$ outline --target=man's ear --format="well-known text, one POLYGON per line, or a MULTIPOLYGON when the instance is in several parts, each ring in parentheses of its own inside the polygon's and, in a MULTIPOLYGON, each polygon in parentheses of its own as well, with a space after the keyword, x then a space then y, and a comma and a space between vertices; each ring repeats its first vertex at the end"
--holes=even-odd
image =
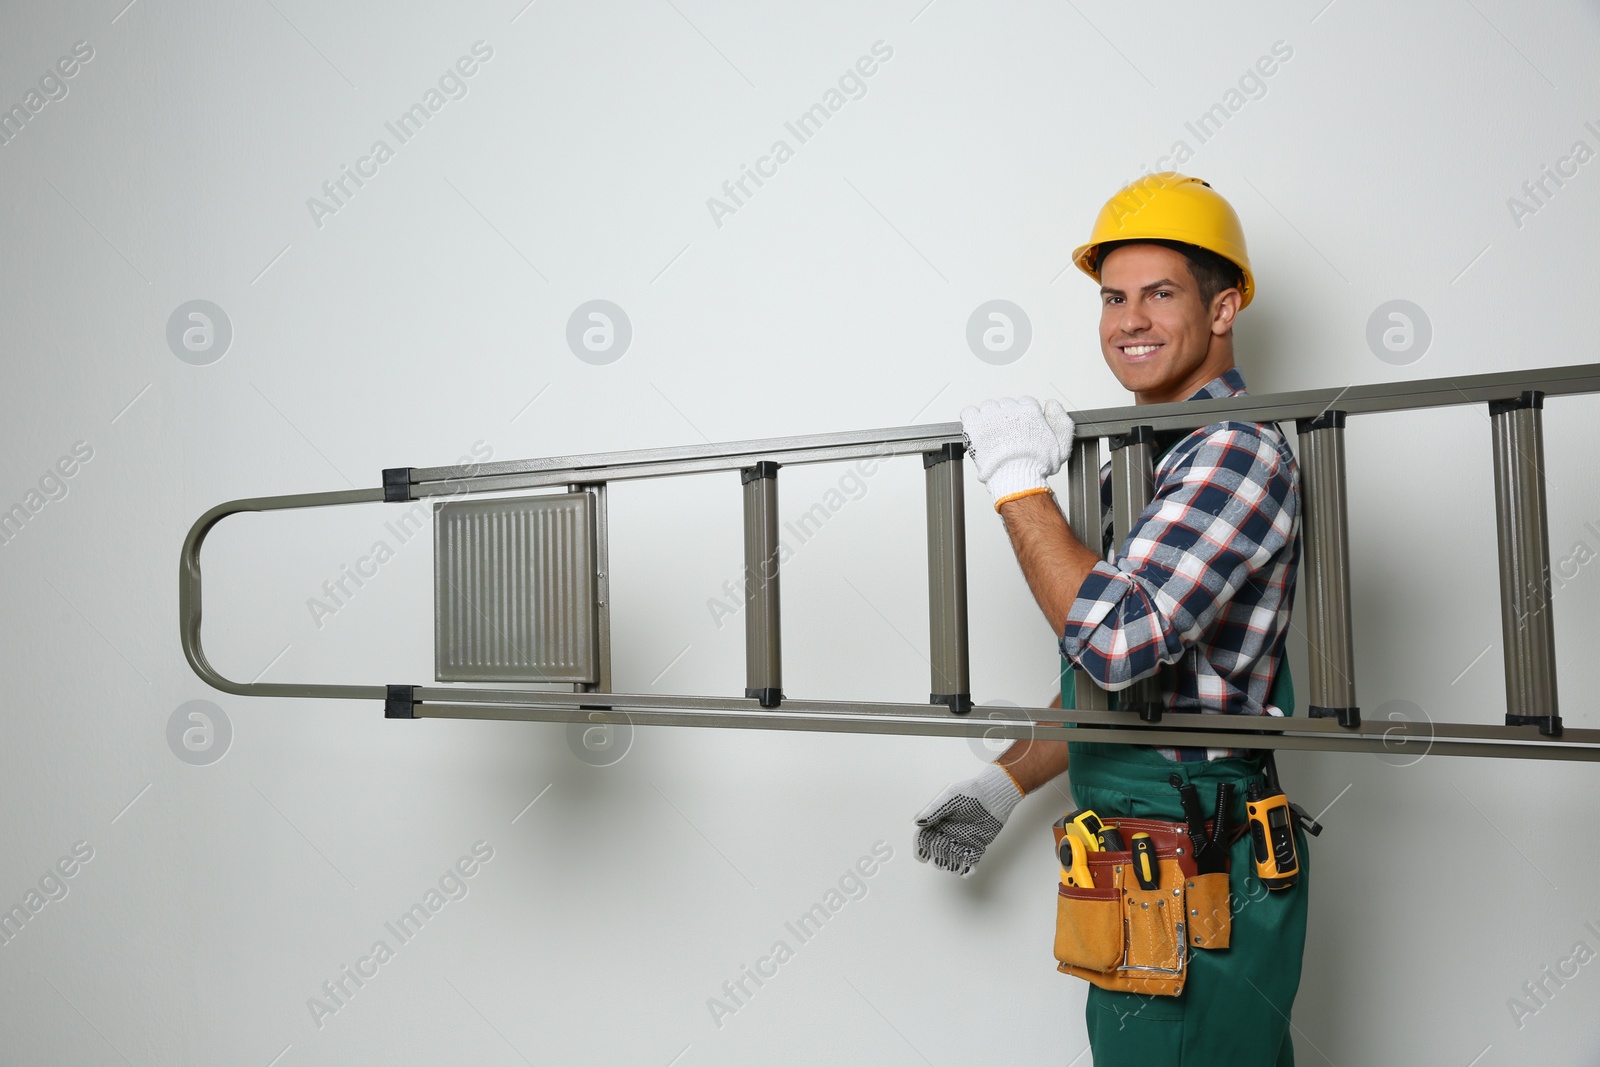
POLYGON ((1211 332, 1216 336, 1223 336, 1230 332, 1242 302, 1242 292, 1237 288, 1230 288, 1223 291, 1213 298, 1211 332))

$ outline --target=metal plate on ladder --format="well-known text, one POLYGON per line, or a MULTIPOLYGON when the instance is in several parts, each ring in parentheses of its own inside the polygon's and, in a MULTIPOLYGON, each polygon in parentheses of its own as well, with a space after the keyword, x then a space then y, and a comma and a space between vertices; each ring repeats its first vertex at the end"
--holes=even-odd
POLYGON ((597 601, 593 494, 580 492, 522 498, 448 502, 436 505, 434 515, 435 652, 437 681, 598 682, 597 601))

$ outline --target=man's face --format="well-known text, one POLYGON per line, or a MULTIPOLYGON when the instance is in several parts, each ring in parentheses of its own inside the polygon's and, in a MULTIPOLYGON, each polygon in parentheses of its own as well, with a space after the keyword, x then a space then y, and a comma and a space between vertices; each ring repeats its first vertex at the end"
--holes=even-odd
MULTIPOLYGON (((1100 334, 1103 357, 1123 387, 1136 394, 1141 403, 1163 402, 1187 399, 1188 392, 1176 396, 1196 377, 1211 351, 1212 338, 1227 334, 1237 307, 1237 290, 1224 291, 1208 303, 1202 301, 1185 257, 1176 250, 1154 244, 1130 244, 1113 249, 1101 263, 1102 299, 1100 334)), ((1208 373, 1195 388, 1214 375, 1208 373)))

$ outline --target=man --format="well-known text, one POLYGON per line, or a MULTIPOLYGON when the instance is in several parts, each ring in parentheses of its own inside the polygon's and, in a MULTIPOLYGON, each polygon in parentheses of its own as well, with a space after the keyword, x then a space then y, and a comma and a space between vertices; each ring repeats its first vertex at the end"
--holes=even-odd
MULTIPOLYGON (((992 493, 1028 585, 1058 640, 1064 663, 1062 692, 1071 708, 1077 669, 1114 695, 1144 677, 1159 677, 1166 711, 1288 715, 1294 709, 1285 651, 1299 549, 1299 479, 1295 458, 1277 424, 1226 420, 1156 439, 1155 495, 1110 563, 1105 560, 1110 521, 1095 531, 1071 531, 1046 482, 1070 455, 1073 427, 1061 405, 1024 398, 986 402, 961 413, 977 474, 992 493)), ((1243 395, 1246 383, 1234 363, 1233 325, 1255 290, 1239 220, 1225 200, 1199 179, 1169 173, 1146 176, 1118 193, 1101 211, 1089 243, 1074 252, 1075 263, 1101 286, 1100 345, 1107 366, 1140 405, 1243 395)), ((1304 833, 1295 827, 1302 871, 1294 888, 1268 892, 1255 875, 1247 834, 1230 848, 1232 943, 1224 950, 1189 949, 1185 984, 1175 998, 1089 988, 1086 1023, 1097 1064, 1292 1066, 1289 1014, 1298 986, 1304 939, 1309 869, 1304 833)), ((1245 750, 1018 740, 978 777, 949 786, 917 816, 917 858, 969 876, 1018 801, 1070 767, 1074 803, 1104 816, 1183 820, 1177 785, 1192 782, 1209 808, 1220 781, 1234 785, 1230 826, 1243 825, 1246 787, 1264 779, 1261 754, 1245 750)), ((1102 509, 1109 513, 1109 479, 1102 470, 1102 509)))

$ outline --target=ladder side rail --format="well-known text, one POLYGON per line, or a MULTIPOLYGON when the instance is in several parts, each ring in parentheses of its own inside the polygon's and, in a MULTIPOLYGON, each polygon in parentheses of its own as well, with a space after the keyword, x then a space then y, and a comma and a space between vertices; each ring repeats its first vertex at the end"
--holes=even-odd
MULTIPOLYGON (((1199 712, 1168 712, 1159 728, 1132 723, 1123 711, 979 705, 990 720, 1023 722, 1044 719, 1126 729, 1129 739, 1155 737, 1161 728, 1264 738, 1273 735, 1357 737, 1396 745, 1416 743, 1421 749, 1436 740, 1497 741, 1548 745, 1600 746, 1600 729, 1567 728, 1559 739, 1543 740, 1522 726, 1441 721, 1365 723, 1354 730, 1342 728, 1334 719, 1288 718, 1256 716, 1221 716, 1199 712)), ((617 711, 699 711, 711 716, 710 726, 721 713, 760 713, 755 700, 740 697, 646 693, 580 694, 520 689, 470 689, 441 685, 415 688, 417 701, 489 706, 573 707, 617 711)), ((935 723, 950 720, 948 713, 922 703, 786 698, 781 706, 783 712, 900 717, 935 723)))
POLYGON ((388 691, 384 685, 346 685, 311 683, 241 683, 225 677, 210 664, 202 642, 203 594, 200 556, 206 537, 223 518, 241 513, 378 502, 386 499, 384 488, 377 488, 235 499, 212 507, 198 518, 187 533, 179 556, 179 614, 180 644, 188 663, 199 678, 215 689, 232 695, 301 698, 386 699, 388 691))
MULTIPOLYGON (((1080 438, 1125 435, 1134 425, 1148 425, 1156 431, 1192 429, 1226 418, 1260 422, 1287 421, 1316 417, 1335 405, 1352 415, 1494 401, 1521 390, 1536 389, 1548 396, 1600 393, 1600 363, 1549 368, 1242 396, 1210 400, 1083 410, 1072 413, 1080 438)), ((740 469, 759 459, 772 459, 785 464, 925 452, 962 439, 959 422, 796 436, 733 442, 490 462, 478 464, 406 469, 414 486, 439 481, 493 479, 509 475, 554 474, 549 484, 619 477, 610 468, 668 468, 661 473, 740 469)), ((516 483, 505 488, 533 487, 516 483)))
MULTIPOLYGON (((1299 720, 1300 729, 1258 731, 1247 724, 1258 717, 1172 713, 1163 726, 1130 728, 1120 713, 1049 709, 997 708, 978 718, 925 711, 926 705, 873 705, 793 700, 771 711, 734 698, 706 698, 677 705, 648 706, 658 698, 646 696, 616 701, 632 725, 649 725, 959 737, 1002 737, 1150 745, 1211 746, 1373 753, 1391 752, 1398 723, 1383 730, 1346 731, 1331 720, 1299 720), (1218 723, 1222 717, 1239 723, 1218 723)), ((453 690, 418 693, 417 717, 524 721, 597 722, 594 702, 576 703, 573 695, 515 692, 517 699, 498 704, 461 701, 453 690)), ((1426 739, 1429 752, 1445 755, 1483 756, 1600 762, 1600 731, 1571 731, 1564 739, 1535 740, 1524 731, 1503 727, 1478 727, 1484 740, 1426 739)))
POLYGON ((1549 396, 1600 393, 1600 363, 1560 367, 1343 387, 1339 389, 1323 388, 1075 412, 1071 413, 1079 435, 1106 436, 1126 433, 1133 425, 1146 424, 1156 431, 1191 429, 1225 419, 1255 422, 1283 422, 1315 417, 1333 406, 1355 415, 1491 402, 1533 388, 1549 396))

